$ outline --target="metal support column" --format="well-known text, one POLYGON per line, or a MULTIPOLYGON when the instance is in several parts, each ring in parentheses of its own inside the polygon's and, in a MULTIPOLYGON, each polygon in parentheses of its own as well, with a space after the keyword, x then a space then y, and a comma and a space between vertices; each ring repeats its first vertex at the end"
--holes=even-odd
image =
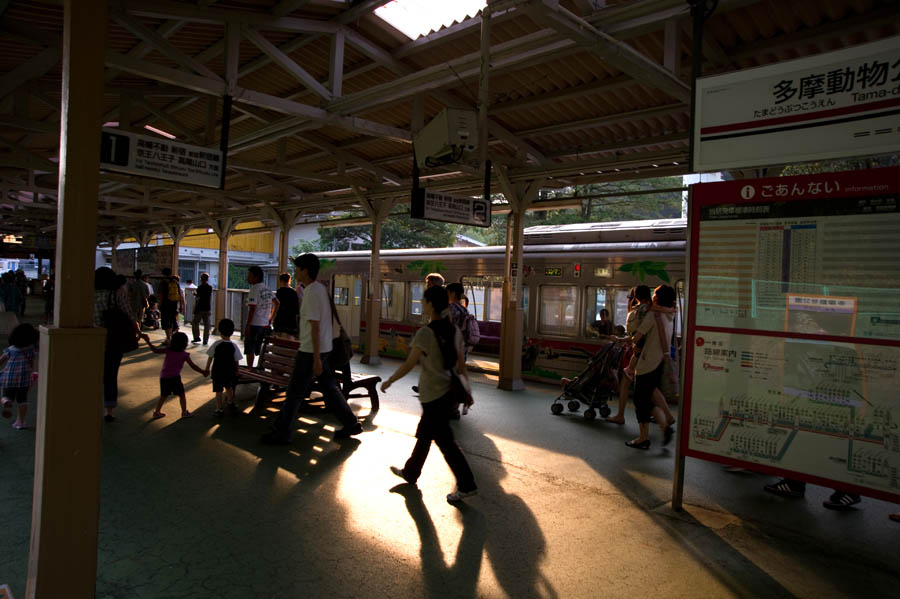
POLYGON ((64 7, 62 86, 54 325, 41 328, 34 482, 29 559, 25 598, 94 597, 96 586, 101 454, 101 399, 105 330, 93 327, 93 287, 98 215, 100 132, 104 105, 103 86, 107 12, 107 0, 65 0, 64 7), (73 401, 70 383, 79 380, 79 397, 85 401, 73 401))
POLYGON ((382 291, 380 253, 382 227, 384 219, 389 215, 393 204, 392 200, 384 200, 379 204, 361 196, 361 204, 372 220, 372 244, 368 285, 368 292, 366 297, 365 308, 366 329, 365 333, 364 352, 360 361, 365 364, 376 365, 381 363, 379 355, 380 325, 382 291))

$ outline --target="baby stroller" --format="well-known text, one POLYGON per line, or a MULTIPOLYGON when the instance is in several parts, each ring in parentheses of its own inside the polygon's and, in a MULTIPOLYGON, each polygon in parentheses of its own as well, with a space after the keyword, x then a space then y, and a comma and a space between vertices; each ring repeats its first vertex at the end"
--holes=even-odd
POLYGON ((158 303, 155 296, 149 296, 148 301, 149 307, 145 310, 144 315, 143 322, 141 323, 142 329, 151 330, 158 330, 161 325, 161 314, 158 308, 158 303))
POLYGON ((623 344, 613 341, 602 348, 590 359, 586 368, 576 377, 565 383, 561 395, 555 399, 551 407, 551 412, 555 415, 561 414, 564 409, 563 403, 567 402, 568 409, 572 412, 578 411, 582 403, 588 405, 582 416, 587 420, 593 420, 598 414, 605 418, 612 412, 607 402, 618 395, 619 383, 619 370, 626 348, 623 344))

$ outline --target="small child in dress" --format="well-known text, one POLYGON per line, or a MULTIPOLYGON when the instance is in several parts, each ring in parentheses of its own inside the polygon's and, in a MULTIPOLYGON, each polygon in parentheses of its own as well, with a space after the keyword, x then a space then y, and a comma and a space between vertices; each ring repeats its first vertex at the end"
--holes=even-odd
POLYGON ((208 371, 202 369, 192 362, 189 354, 186 350, 188 343, 188 338, 186 334, 179 332, 173 334, 168 348, 163 348, 153 345, 146 334, 142 334, 141 336, 154 353, 166 354, 160 376, 160 397, 152 416, 153 420, 165 417, 161 410, 166 399, 171 395, 178 395, 182 411, 181 418, 191 417, 192 413, 187 409, 185 392, 180 374, 185 363, 205 377, 209 375, 208 371))
POLYGON ((227 400, 227 407, 229 414, 236 415, 238 410, 234 402, 234 394, 237 378, 237 369, 239 361, 243 358, 243 354, 237 345, 231 340, 235 327, 234 322, 230 319, 223 319, 218 322, 217 331, 221 339, 216 341, 207 351, 208 358, 205 371, 210 372, 210 365, 212 365, 211 373, 213 385, 213 391, 216 395, 216 409, 214 414, 217 418, 225 415, 223 400, 227 400))
POLYGON ((16 326, 9 335, 10 346, 5 349, 0 356, 0 387, 2 387, 2 398, 0 402, 3 417, 10 418, 12 414, 12 405, 14 401, 17 405, 17 419, 12 423, 13 428, 20 430, 27 428, 25 420, 27 408, 28 392, 34 378, 34 362, 36 354, 35 345, 40 337, 37 331, 31 324, 23 323, 16 326))

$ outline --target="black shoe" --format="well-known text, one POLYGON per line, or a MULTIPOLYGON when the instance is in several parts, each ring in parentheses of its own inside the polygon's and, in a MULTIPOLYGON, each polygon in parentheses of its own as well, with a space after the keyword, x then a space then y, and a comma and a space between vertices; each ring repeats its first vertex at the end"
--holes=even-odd
POLYGON ((201 340, 199 339, 195 339, 191 340, 191 343, 196 344, 200 344, 201 342, 201 340))
POLYGON ((104 417, 105 422, 110 423, 114 422, 116 419, 115 415, 110 414, 106 414, 104 417))
POLYGON ((782 479, 781 481, 763 486, 765 491, 782 497, 791 498, 800 498, 804 496, 805 492, 805 484, 797 481, 793 481, 789 479, 782 479))
POLYGON ((674 435, 674 429, 672 425, 668 425, 664 430, 662 446, 666 446, 671 442, 674 435))
POLYGON ((354 426, 348 426, 336 431, 333 436, 334 439, 345 439, 355 435, 361 434, 363 430, 362 426, 358 423, 354 426))
POLYGON ((835 491, 830 497, 829 499, 823 502, 823 507, 829 509, 843 511, 852 509, 853 506, 861 502, 860 496, 840 491, 835 491))
POLYGON ((265 445, 288 445, 291 443, 290 439, 286 439, 273 431, 263 434, 260 438, 260 442, 265 445))
POLYGON ((390 471, 395 475, 403 479, 406 483, 415 485, 415 481, 409 480, 406 475, 402 469, 395 466, 390 466, 390 471))
POLYGON ((415 385, 411 387, 413 392, 417 394, 419 393, 419 391, 418 386, 415 385))
POLYGON ((451 410, 449 418, 452 420, 460 420, 461 418, 461 414, 459 409, 455 409, 451 410))
POLYGON ((641 442, 635 442, 634 440, 625 442, 627 446, 635 449, 648 450, 650 447, 650 440, 648 439, 641 442))
POLYGON ((239 409, 237 407, 235 403, 228 403, 226 406, 229 415, 234 416, 235 416, 241 413, 239 409))

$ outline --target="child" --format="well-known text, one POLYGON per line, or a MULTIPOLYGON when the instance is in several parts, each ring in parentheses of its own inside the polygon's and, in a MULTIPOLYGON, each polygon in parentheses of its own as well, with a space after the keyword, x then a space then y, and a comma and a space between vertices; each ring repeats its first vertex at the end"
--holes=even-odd
POLYGON ((148 308, 145 312, 144 319, 142 324, 143 328, 151 330, 156 330, 160 328, 161 320, 161 315, 158 306, 158 302, 155 295, 151 295, 148 299, 148 308))
POLYGON ((35 345, 40 337, 37 331, 31 324, 23 323, 16 326, 9 335, 10 346, 4 350, 0 358, 0 387, 2 387, 2 416, 9 419, 12 414, 11 406, 14 400, 17 405, 17 418, 12 425, 14 429, 21 430, 27 428, 25 421, 29 388, 33 381, 34 361, 36 352, 35 345))
POLYGON ((214 413, 216 417, 224 417, 223 400, 223 394, 227 399, 228 412, 234 416, 238 411, 234 401, 234 393, 237 377, 237 366, 243 355, 238 346, 231 340, 235 327, 234 322, 230 319, 223 319, 218 322, 217 329, 221 339, 216 341, 207 351, 208 358, 205 371, 210 372, 210 367, 212 363, 212 371, 213 391, 216 395, 216 403, 217 407, 214 413))
POLYGON ((168 348, 164 349, 153 345, 146 334, 141 335, 153 352, 166 354, 160 376, 160 397, 152 417, 153 420, 165 417, 161 410, 166 399, 171 395, 178 395, 182 411, 181 418, 191 417, 192 413, 187 409, 185 392, 180 374, 185 363, 205 377, 209 375, 208 371, 203 370, 193 363, 186 349, 188 344, 188 338, 186 334, 178 332, 173 333, 168 348))

